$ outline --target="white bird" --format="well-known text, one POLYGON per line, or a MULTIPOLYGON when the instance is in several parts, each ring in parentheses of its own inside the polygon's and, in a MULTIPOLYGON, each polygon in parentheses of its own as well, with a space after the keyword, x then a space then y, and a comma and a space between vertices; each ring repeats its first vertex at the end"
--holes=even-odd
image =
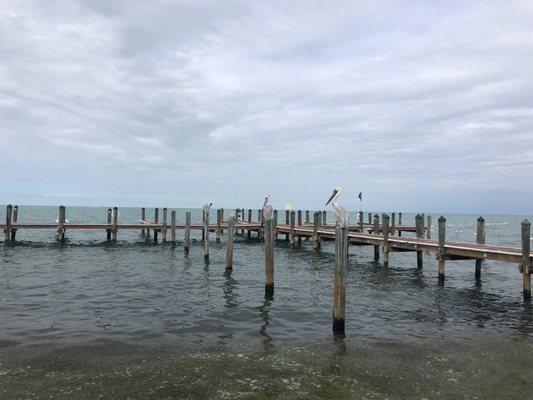
POLYGON ((348 223, 348 216, 346 210, 336 202, 340 194, 342 189, 339 187, 335 187, 333 192, 326 204, 327 206, 331 202, 333 209, 333 211, 336 217, 338 225, 342 227, 347 227, 348 223))
POLYGON ((203 209, 204 213, 208 213, 210 211, 211 207, 214 204, 211 202, 209 202, 203 205, 203 209))
POLYGON ((269 220, 272 219, 273 213, 273 208, 271 205, 267 204, 270 199, 270 195, 266 195, 265 198, 262 210, 263 210, 263 216, 265 220, 269 220))

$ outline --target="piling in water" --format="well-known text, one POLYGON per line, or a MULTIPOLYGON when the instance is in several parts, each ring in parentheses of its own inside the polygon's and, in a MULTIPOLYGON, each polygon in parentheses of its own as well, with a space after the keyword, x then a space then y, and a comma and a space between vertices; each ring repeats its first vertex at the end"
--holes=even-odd
POLYGON ((230 216, 230 218, 228 222, 228 236, 227 240, 226 259, 226 270, 230 271, 231 269, 232 271, 233 263, 233 249, 234 245, 235 227, 235 218, 234 216, 230 216))
POLYGON ((334 273, 333 296, 333 333, 336 335, 344 335, 345 331, 345 311, 346 293, 345 272, 347 267, 348 255, 348 228, 337 226, 336 228, 335 241, 335 262, 334 273))
POLYGON ((531 229, 531 223, 526 219, 521 223, 522 239, 522 257, 523 291, 523 296, 525 300, 529 300, 531 297, 531 262, 530 251, 531 229))
POLYGON ((9 242, 11 237, 11 232, 10 234, 11 229, 12 213, 12 205, 10 204, 6 206, 6 211, 5 230, 5 242, 9 242))
MULTIPOLYGON (((145 207, 142 207, 141 210, 141 221, 145 221, 146 217, 146 211, 145 207)), ((145 229, 141 229, 141 236, 145 237, 145 229)), ((109 219, 108 223, 112 222, 109 219)))
MULTIPOLYGON (((379 215, 375 213, 373 223, 373 234, 378 235, 379 235, 380 231, 379 222, 379 215)), ((380 247, 379 245, 374 245, 374 261, 379 261, 379 257, 380 247)))
MULTIPOLYGON (((108 208, 107 213, 107 225, 110 226, 112 225, 112 209, 110 208, 108 208)), ((111 241, 112 229, 110 228, 106 230, 106 239, 108 242, 111 241)), ((144 230, 143 231, 144 233, 144 230)))
POLYGON ((204 234, 204 258, 207 262, 209 259, 209 234, 210 230, 209 215, 209 211, 205 211, 203 212, 204 230, 203 228, 204 234))
POLYGON ((177 241, 176 230, 176 211, 172 210, 174 211, 171 211, 171 241, 174 245, 177 241))
MULTIPOLYGON (((481 244, 485 244, 485 222, 484 218, 480 216, 477 220, 476 243, 481 244)), ((476 280, 480 280, 481 276, 481 269, 483 264, 483 260, 481 259, 476 259, 475 262, 475 278, 476 280)))
MULTIPOLYGON (((423 236, 423 218, 421 214, 417 214, 415 218, 416 234, 417 239, 421 239, 423 236)), ((419 269, 423 267, 423 254, 422 250, 417 250, 417 266, 419 269)))
POLYGON ((438 276, 439 282, 443 282, 445 275, 445 262, 446 258, 445 239, 446 224, 446 220, 442 215, 438 220, 438 243, 439 247, 438 260, 438 276))
POLYGON ((387 215, 384 215, 382 224, 383 226, 382 228, 384 240, 383 249, 383 257, 384 261, 383 262, 384 266, 388 266, 389 264, 389 218, 391 218, 387 215))
POLYGON ((273 221, 271 217, 267 216, 264 223, 264 234, 265 256, 265 264, 264 268, 265 274, 265 298, 272 298, 274 293, 274 236, 273 221))
MULTIPOLYGON (((12 226, 18 222, 18 205, 15 205, 13 208, 12 221, 12 226)), ((16 239, 16 235, 17 229, 12 227, 11 230, 11 241, 15 241, 16 239)))
POLYGON ((161 234, 162 236, 162 242, 165 243, 166 243, 167 235, 167 207, 163 208, 163 217, 161 234))
MULTIPOLYGON (((154 213, 154 221, 156 225, 159 221, 159 208, 155 208, 154 213)), ((158 240, 158 229, 156 228, 153 229, 153 234, 154 242, 157 242, 158 240)))
POLYGON ((65 206, 60 206, 59 209, 58 223, 57 234, 57 240, 62 243, 65 241, 65 229, 64 225, 66 220, 66 211, 65 206))
POLYGON ((112 222, 113 226, 112 233, 112 241, 115 242, 117 241, 118 229, 118 207, 114 207, 113 209, 112 216, 112 222))
POLYGON ((184 251, 187 255, 189 252, 190 244, 190 240, 191 220, 191 212, 187 210, 186 215, 185 221, 184 240, 184 251))
POLYGON ((318 249, 320 245, 320 239, 318 233, 319 226, 320 222, 320 215, 322 215, 318 212, 314 212, 313 219, 313 232, 312 243, 313 249, 318 249))

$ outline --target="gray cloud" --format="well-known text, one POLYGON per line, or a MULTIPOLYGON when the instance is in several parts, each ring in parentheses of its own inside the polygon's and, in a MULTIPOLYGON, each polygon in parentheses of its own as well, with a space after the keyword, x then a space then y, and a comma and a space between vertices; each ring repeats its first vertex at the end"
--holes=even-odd
POLYGON ((257 206, 265 192, 271 193, 278 207, 291 200, 297 207, 319 208, 332 186, 344 186, 346 207, 357 208, 356 194, 363 190, 369 208, 442 211, 532 213, 533 107, 533 6, 528 2, 409 2, 341 2, 332 7, 330 2, 88 1, 0 1, 0 177, 8 189, 0 195, 0 202, 50 203, 61 199, 50 194, 68 193, 73 204, 94 204, 198 206, 207 198, 222 206, 257 206))

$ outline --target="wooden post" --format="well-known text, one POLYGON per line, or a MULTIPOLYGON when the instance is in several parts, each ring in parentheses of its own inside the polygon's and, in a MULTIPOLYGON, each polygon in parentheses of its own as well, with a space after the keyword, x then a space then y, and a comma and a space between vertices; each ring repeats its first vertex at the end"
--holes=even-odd
MULTIPOLYGON (((375 235, 379 235, 380 233, 379 220, 379 215, 377 214, 374 215, 373 226, 373 234, 375 235)), ((379 261, 379 245, 374 245, 374 261, 379 261)))
MULTIPOLYGON (((248 209, 248 223, 251 224, 252 222, 252 209, 248 209)), ((247 237, 250 238, 251 238, 251 229, 249 228, 247 233, 247 237)))
POLYGON ((438 262, 438 277, 440 282, 444 281, 445 273, 445 260, 446 258, 445 241, 446 219, 442 216, 438 220, 438 241, 439 245, 438 262))
MULTIPOLYGON (((155 208, 154 213, 154 220, 155 224, 157 224, 159 220, 159 208, 155 208)), ((157 242, 158 240, 158 229, 156 228, 154 228, 153 231, 154 242, 157 242)))
POLYGON ((290 239, 289 242, 290 246, 294 246, 295 242, 295 232, 294 234, 295 228, 295 212, 294 210, 290 212, 290 236, 289 234, 290 239))
POLYGON ((314 212, 313 229, 313 234, 312 243, 313 249, 318 249, 320 245, 320 241, 319 237, 318 232, 320 221, 320 217, 321 213, 319 212, 314 212))
POLYGON ((203 232, 204 230, 204 260, 208 261, 209 259, 209 240, 210 226, 209 215, 209 211, 204 211, 203 213, 204 227, 203 232))
POLYGON ((11 233, 11 241, 15 241, 17 229, 12 227, 14 223, 15 225, 18 221, 18 205, 15 205, 13 208, 12 220, 11 233))
MULTIPOLYGON (((146 217, 146 211, 145 207, 142 207, 141 210, 141 221, 145 221, 146 217)), ((141 229, 141 236, 145 237, 145 229, 141 229)), ((108 223, 112 222, 109 219, 108 223)))
POLYGON ((277 241, 278 239, 278 227, 277 229, 278 223, 278 212, 279 211, 275 210, 273 212, 273 222, 274 236, 274 240, 277 241))
POLYGON ((221 209, 217 209, 216 231, 216 242, 217 244, 220 243, 221 238, 222 222, 222 216, 221 209))
POLYGON ((264 223, 263 213, 262 209, 260 210, 258 210, 258 218, 261 224, 260 228, 258 232, 258 238, 262 238, 263 237, 263 233, 264 223))
POLYGON ((308 224, 310 223, 310 214, 309 210, 306 210, 305 215, 305 223, 308 224))
POLYGON ((230 216, 230 218, 228 222, 228 234, 226 254, 226 269, 227 271, 232 270, 233 264, 233 252, 234 238, 235 230, 234 226, 235 224, 235 220, 234 216, 230 216))
POLYGON ((395 212, 392 212, 391 215, 391 236, 395 236, 396 228, 396 216, 395 212))
MULTIPOLYGON (((107 225, 110 226, 112 225, 112 209, 110 208, 108 208, 107 213, 107 225)), ((107 241, 111 241, 111 237, 112 229, 110 228, 106 230, 106 237, 107 241)))
MULTIPOLYGON (((398 215, 398 225, 401 226, 402 224, 402 212, 399 212, 398 215)), ((398 235, 400 238, 402 234, 401 230, 398 230, 398 235)))
POLYGON ((65 206, 61 206, 59 207, 58 228, 58 234, 57 234, 59 243, 60 242, 64 242, 65 238, 65 230, 64 226, 66 219, 66 211, 65 206))
POLYGON ((389 237, 389 218, 391 218, 387 215, 384 215, 382 223, 383 225, 382 229, 383 231, 384 242, 383 251, 384 266, 388 266, 389 262, 389 241, 388 243, 389 237))
MULTIPOLYGON (((422 215, 418 214, 417 214, 415 218, 416 234, 417 239, 419 239, 423 238, 423 219, 422 215)), ((423 253, 421 250, 417 250, 417 267, 422 269, 423 265, 423 253)))
POLYGON ((13 208, 11 204, 10 204, 6 206, 6 211, 5 230, 5 241, 6 243, 10 241, 11 236, 11 232, 12 210, 13 208))
POLYGON ((531 227, 531 223, 526 219, 521 223, 522 237, 522 257, 523 261, 522 263, 523 285, 523 296, 525 300, 529 300, 531 297, 531 258, 530 253, 531 227))
POLYGON ((265 263, 264 267, 265 275, 265 298, 272 298, 274 293, 274 233, 272 216, 267 215, 265 219, 264 226, 265 257, 265 263))
MULTIPOLYGON (((287 210, 285 212, 285 225, 289 226, 290 224, 290 212, 291 211, 287 210)), ((288 242, 289 240, 289 233, 286 233, 285 238, 288 242)))
POLYGON ((327 214, 325 210, 322 213, 322 218, 323 228, 326 229, 327 227, 327 214))
POLYGON ((335 264, 334 273, 333 296, 333 333, 336 335, 344 335, 345 331, 345 311, 346 293, 345 272, 347 267, 348 255, 348 228, 346 227, 336 226, 335 243, 335 264))
MULTIPOLYGON (((241 222, 245 223, 245 208, 242 208, 241 211, 241 222)), ((244 237, 245 229, 242 229, 241 232, 241 233, 244 237)))
POLYGON ((368 216, 368 223, 371 224, 372 222, 372 213, 369 213, 368 216))
POLYGON ((113 208, 112 217, 113 228, 112 233, 112 241, 115 242, 117 241, 118 227, 118 208, 116 207, 113 208))
POLYGON ((166 243, 167 231, 167 207, 163 208, 163 214, 162 229, 162 233, 161 231, 162 237, 162 242, 165 243, 166 243))
POLYGON ((426 237, 427 239, 431 239, 431 235, 432 221, 432 217, 431 215, 427 215, 427 220, 426 233, 426 237))
POLYGON ((177 241, 176 232, 176 211, 174 210, 172 211, 171 212, 171 241, 174 245, 177 241))
MULTIPOLYGON (((302 225, 302 211, 300 210, 298 210, 297 219, 297 223, 300 228, 302 225)), ((297 241, 298 245, 300 245, 302 244, 302 240, 301 235, 298 235, 297 237, 297 241)))
POLYGON ((184 251, 187 255, 189 252, 190 244, 190 240, 191 220, 191 212, 187 210, 185 220, 184 241, 184 251))
POLYGON ((363 233, 364 233, 364 220, 363 222, 364 216, 362 209, 358 214, 359 222, 358 220, 360 232, 363 233))
MULTIPOLYGON (((485 222, 484 218, 480 216, 477 220, 477 222, 476 243, 481 244, 485 244, 485 222)), ((481 270, 483 262, 483 260, 481 259, 476 259, 475 262, 475 278, 476 280, 480 280, 481 276, 481 270)))

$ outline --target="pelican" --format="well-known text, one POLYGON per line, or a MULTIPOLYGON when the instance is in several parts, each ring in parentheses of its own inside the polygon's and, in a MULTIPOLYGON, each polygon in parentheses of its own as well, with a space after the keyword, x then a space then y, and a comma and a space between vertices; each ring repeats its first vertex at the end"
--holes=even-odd
POLYGON ((210 210, 213 204, 212 202, 209 202, 203 205, 203 209, 204 213, 208 213, 210 210))
POLYGON ((268 220, 272 219, 273 211, 273 207, 269 204, 267 204, 270 199, 270 195, 268 193, 265 197, 263 206, 262 211, 263 209, 263 217, 266 219, 264 220, 268 220))
POLYGON ((329 200, 327 201, 326 206, 331 202, 335 216, 336 216, 337 222, 341 227, 346 227, 348 223, 348 218, 346 210, 336 202, 342 190, 340 187, 335 187, 329 200))

